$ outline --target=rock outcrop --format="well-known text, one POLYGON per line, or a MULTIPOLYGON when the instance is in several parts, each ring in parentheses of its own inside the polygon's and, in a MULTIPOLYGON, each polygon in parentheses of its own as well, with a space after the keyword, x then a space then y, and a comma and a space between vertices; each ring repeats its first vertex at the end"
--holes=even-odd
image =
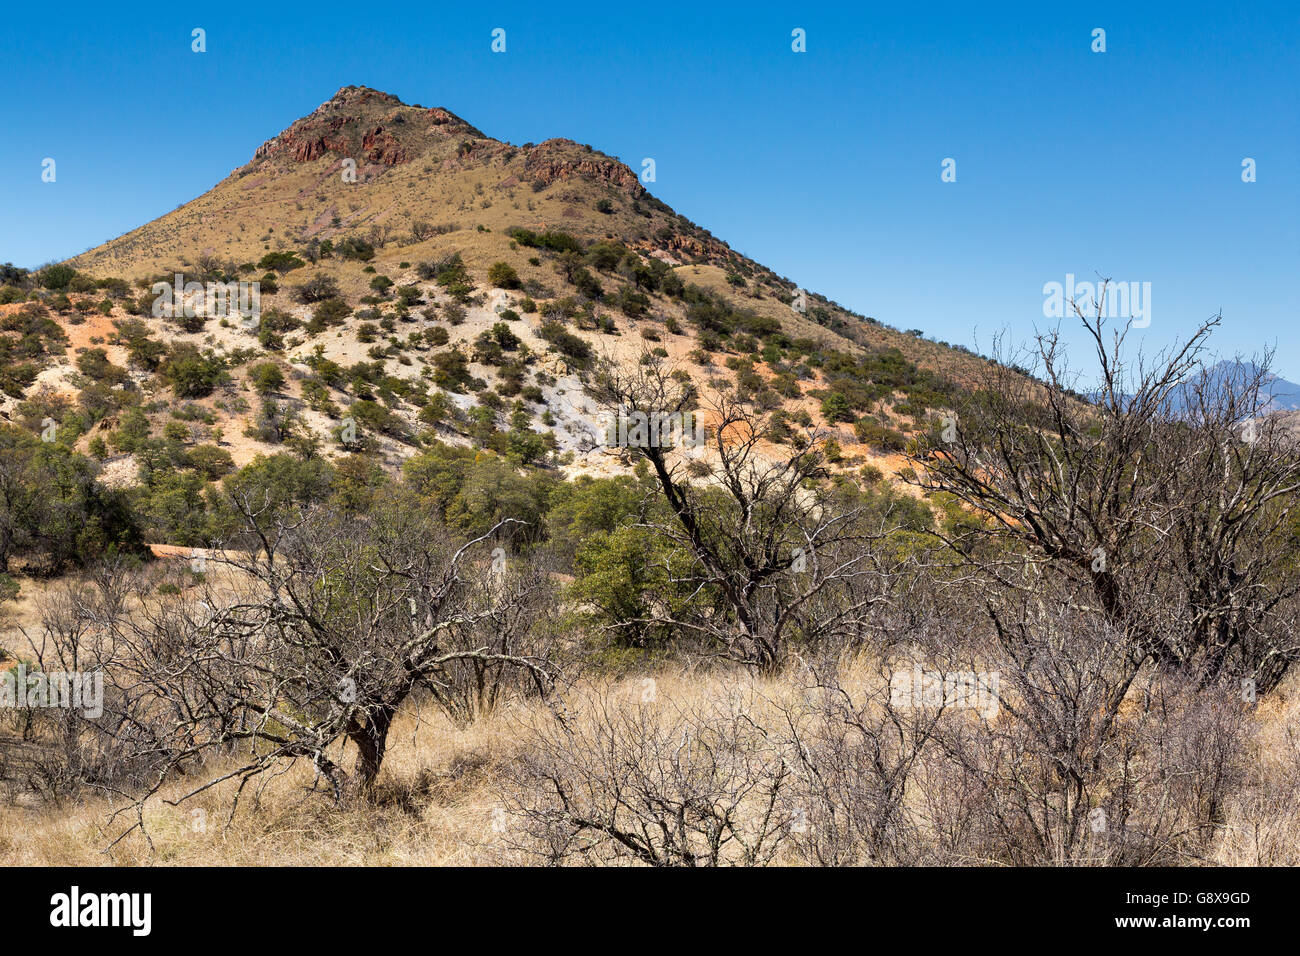
POLYGON ((645 190, 635 172, 623 163, 593 151, 582 154, 584 147, 566 139, 550 139, 529 150, 524 166, 526 177, 545 186, 562 179, 578 176, 609 185, 635 198, 643 195, 645 190))

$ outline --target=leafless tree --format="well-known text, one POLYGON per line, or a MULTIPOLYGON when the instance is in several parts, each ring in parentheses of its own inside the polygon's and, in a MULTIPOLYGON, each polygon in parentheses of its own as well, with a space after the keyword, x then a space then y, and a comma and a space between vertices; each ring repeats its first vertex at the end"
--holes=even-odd
MULTIPOLYGON (((1045 594, 1021 602, 1015 613, 999 614, 988 637, 967 642, 963 651, 947 651, 947 668, 961 655, 1000 676, 997 711, 954 711, 932 735, 951 793, 963 795, 963 827, 941 846, 950 861, 1040 865, 1145 865, 1202 859, 1224 818, 1224 801, 1241 784, 1248 704, 1226 689, 1200 690, 1181 673, 1144 670, 1144 656, 1101 612, 1080 612, 1071 601, 1045 594)), ((942 800, 942 791, 930 790, 931 801, 942 800)))
POLYGON ((462 544, 453 540, 426 512, 400 497, 361 519, 316 509, 298 515, 292 524, 240 507, 256 548, 207 554, 201 586, 179 597, 139 587, 124 600, 73 588, 56 602, 43 635, 46 659, 71 657, 83 669, 101 669, 105 676, 105 714, 69 731, 132 769, 131 775, 87 780, 128 799, 136 821, 120 837, 143 825, 142 804, 169 782, 206 767, 216 768, 173 802, 180 802, 227 780, 239 781, 231 813, 249 784, 297 760, 309 760, 334 797, 372 796, 398 710, 414 695, 427 694, 460 721, 492 707, 508 688, 547 694, 557 673, 542 648, 533 647, 525 622, 541 617, 551 598, 548 576, 523 570, 508 572, 485 551, 495 532, 462 544), (339 763, 344 742, 356 749, 350 772, 339 763), (516 679, 528 674, 527 688, 516 679))
POLYGON ((1300 461, 1294 441, 1267 411, 1268 358, 1228 375, 1204 368, 1207 339, 1221 319, 1208 319, 1187 339, 1150 360, 1127 358, 1128 326, 1112 330, 1104 317, 1105 284, 1094 316, 1075 306, 1099 369, 1100 385, 1088 398, 1077 392, 1058 331, 1037 336, 1034 368, 1042 382, 1031 382, 1008 363, 995 364, 935 440, 924 442, 912 458, 911 481, 926 492, 954 495, 970 519, 941 535, 956 557, 997 593, 1023 591, 1030 580, 1019 573, 1027 562, 1086 585, 1087 599, 1158 665, 1182 667, 1207 683, 1231 677, 1253 679, 1262 693, 1274 687, 1300 652, 1300 642, 1288 622, 1295 613, 1300 574, 1289 556, 1295 545, 1294 505, 1300 488, 1300 461), (1165 627, 1172 614, 1183 626, 1165 627))
POLYGON ((28 783, 32 789, 57 802, 87 786, 110 790, 139 781, 156 765, 154 752, 144 744, 140 726, 128 716, 132 694, 138 691, 113 667, 120 651, 113 635, 118 624, 133 606, 132 597, 141 580, 139 570, 122 557, 101 562, 84 576, 75 578, 37 598, 39 627, 21 626, 17 629, 26 639, 30 654, 24 655, 35 672, 102 676, 103 699, 99 714, 84 700, 81 707, 26 709, 23 713, 26 722, 28 783))
MULTIPOLYGON (((887 577, 873 544, 882 540, 892 528, 891 514, 876 514, 844 486, 832 486, 822 450, 826 437, 814 430, 786 447, 770 442, 767 418, 725 393, 707 406, 709 438, 694 462, 708 462, 706 473, 693 478, 681 449, 655 439, 631 444, 628 451, 647 460, 665 499, 670 521, 647 524, 685 561, 680 565, 669 561, 666 569, 672 584, 688 596, 669 617, 654 621, 703 638, 730 659, 769 671, 787 661, 791 645, 822 643, 846 645, 861 641, 870 630, 873 610, 887 598, 887 577)), ((647 420, 691 420, 697 413, 697 392, 650 356, 632 371, 604 362, 587 382, 591 395, 612 414, 646 416, 647 420)))
POLYGON ((890 693, 889 674, 882 671, 877 682, 864 688, 845 688, 832 661, 807 668, 800 678, 805 690, 799 701, 778 706, 785 725, 773 733, 784 742, 787 759, 795 772, 789 795, 799 821, 792 840, 809 862, 819 865, 910 865, 934 861, 933 838, 928 832, 924 816, 917 811, 913 778, 934 732, 947 710, 941 705, 930 710, 897 706, 890 693))

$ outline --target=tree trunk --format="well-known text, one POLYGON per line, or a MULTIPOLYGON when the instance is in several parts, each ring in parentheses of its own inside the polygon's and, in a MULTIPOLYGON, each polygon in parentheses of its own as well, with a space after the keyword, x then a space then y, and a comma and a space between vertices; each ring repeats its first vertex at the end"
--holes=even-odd
POLYGON ((385 755, 387 738, 395 713, 395 707, 380 707, 370 712, 365 722, 355 725, 348 735, 358 752, 354 766, 355 783, 358 793, 367 797, 371 795, 385 755))

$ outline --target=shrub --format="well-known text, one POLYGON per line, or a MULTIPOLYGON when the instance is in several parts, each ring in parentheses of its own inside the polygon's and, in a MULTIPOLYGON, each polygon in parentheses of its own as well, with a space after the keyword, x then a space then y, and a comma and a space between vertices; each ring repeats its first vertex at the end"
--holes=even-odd
POLYGON ((285 376, 280 366, 273 362, 267 361, 253 366, 249 371, 248 377, 250 382, 260 394, 270 394, 278 391, 285 385, 285 376))
POLYGON ((488 282, 495 287, 507 289, 518 289, 521 285, 521 281, 515 269, 507 263, 499 261, 491 265, 488 271, 488 282))
POLYGON ((587 260, 590 265, 600 271, 607 272, 612 271, 618 264, 626 253, 625 248, 619 244, 609 243, 597 243, 591 247, 587 254, 587 260))
POLYGON ((855 417, 852 408, 844 395, 838 392, 832 392, 823 399, 821 406, 821 413, 828 423, 840 421, 847 422, 853 421, 855 417))
POLYGON ((217 480, 234 470, 233 458, 228 451, 211 444, 200 444, 189 450, 186 456, 186 460, 189 466, 210 480, 217 480))
POLYGON ((77 275, 76 271, 69 266, 62 264, 47 266, 38 275, 38 281, 44 288, 57 291, 67 289, 77 275))
POLYGON ((463 303, 468 301, 474 290, 473 282, 459 252, 456 252, 433 264, 432 270, 435 281, 442 287, 457 301, 463 303))
POLYGON ((340 298, 330 298, 319 303, 313 312, 313 316, 307 327, 308 332, 317 333, 327 327, 340 325, 353 310, 340 298))
POLYGON ((900 432, 882 424, 870 417, 865 417, 855 422, 854 429, 856 435, 860 441, 874 448, 887 452, 896 452, 904 450, 907 446, 906 437, 900 432))
POLYGON ((290 294, 294 301, 306 304, 314 303, 336 298, 340 295, 336 281, 332 278, 324 275, 317 275, 301 285, 294 287, 290 294))
POLYGON ((434 380, 437 385, 445 390, 464 393, 473 380, 469 370, 468 358, 456 347, 445 352, 439 353, 433 357, 434 380))
POLYGON ((334 249, 342 258, 363 261, 368 261, 373 259, 375 253, 373 244, 357 238, 347 237, 335 244, 334 249))
POLYGON ((159 369, 160 377, 172 387, 178 397, 201 397, 209 394, 217 384, 227 379, 221 360, 211 353, 201 353, 196 347, 186 344, 177 344, 172 347, 167 359, 159 369))
POLYGON ((603 297, 604 291, 599 281, 586 269, 580 266, 573 270, 573 283, 580 293, 593 300, 599 300, 603 297))
POLYGON ((46 442, 12 425, 0 424, 0 472, 5 488, 0 504, 0 575, 5 573, 14 554, 26 557, 29 572, 56 573, 66 566, 84 564, 112 550, 133 551, 140 547, 140 533, 123 493, 103 487, 95 478, 96 465, 60 442, 46 442))
POLYGON ((590 345, 583 339, 571 333, 560 323, 556 321, 547 321, 538 330, 541 337, 551 343, 559 352, 581 364, 589 363, 593 355, 590 345))
POLYGON ((504 351, 512 351, 518 349, 522 342, 505 322, 498 322, 493 325, 490 331, 493 338, 504 351))
POLYGON ((359 400, 348 409, 348 413, 359 426, 374 432, 386 434, 395 437, 405 437, 405 427, 401 419, 382 405, 371 400, 359 400))
POLYGON ((278 251, 266 253, 257 264, 257 269, 272 270, 282 274, 304 266, 306 263, 292 252, 278 251))
POLYGON ((556 252, 563 252, 567 251, 580 252, 582 247, 580 242, 572 236, 566 233, 558 231, 547 231, 540 234, 518 227, 507 230, 507 234, 521 245, 545 249, 556 252))
POLYGON ((115 365, 108 359, 106 351, 101 348, 89 348, 77 358, 77 368, 84 375, 96 382, 112 384, 120 384, 128 378, 125 370, 115 365))

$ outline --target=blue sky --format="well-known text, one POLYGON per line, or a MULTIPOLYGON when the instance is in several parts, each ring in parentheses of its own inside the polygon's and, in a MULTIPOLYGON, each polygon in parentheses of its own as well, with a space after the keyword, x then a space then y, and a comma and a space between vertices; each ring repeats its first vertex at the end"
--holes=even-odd
POLYGON ((1151 283, 1151 326, 1140 333, 1144 348, 1159 347, 1221 309, 1225 322, 1214 343, 1225 355, 1276 343, 1280 373, 1300 380, 1296 279, 1300 268, 1300 4, 898 4, 735 4, 729 11, 704 4, 319 4, 20 5, 7 10, 0 34, 0 71, 7 94, 0 162, 0 259, 28 266, 76 254, 191 200, 250 158, 258 145, 349 83, 381 88, 411 103, 445 106, 494 137, 518 143, 563 135, 618 156, 638 170, 644 156, 657 161, 656 195, 739 250, 805 286, 886 323, 986 351, 998 330, 1019 341, 1045 325, 1042 285, 1074 275, 1151 283), (207 30, 207 53, 190 52, 192 28, 207 30), (489 50, 494 27, 507 29, 505 54, 489 50), (957 182, 941 183, 941 161, 956 159, 957 182), (807 53, 791 52, 791 30, 806 30, 807 53), (57 160, 57 182, 41 182, 43 158, 57 160), (1241 162, 1256 160, 1257 182, 1242 183, 1241 162), (1106 53, 1091 52, 1096 27, 1106 29, 1106 53))

